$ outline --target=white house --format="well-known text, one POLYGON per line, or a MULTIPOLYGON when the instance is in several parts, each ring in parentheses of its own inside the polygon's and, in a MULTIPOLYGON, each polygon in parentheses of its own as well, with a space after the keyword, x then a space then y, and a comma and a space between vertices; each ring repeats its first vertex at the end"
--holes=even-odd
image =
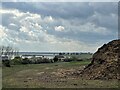
POLYGON ((58 61, 64 61, 66 57, 62 55, 58 55, 54 57, 58 58, 58 61))
POLYGON ((7 55, 1 55, 0 57, 0 61, 1 60, 5 61, 3 60, 9 60, 15 58, 13 56, 7 55))
POLYGON ((2 61, 9 60, 9 57, 6 55, 2 55, 1 58, 2 61))

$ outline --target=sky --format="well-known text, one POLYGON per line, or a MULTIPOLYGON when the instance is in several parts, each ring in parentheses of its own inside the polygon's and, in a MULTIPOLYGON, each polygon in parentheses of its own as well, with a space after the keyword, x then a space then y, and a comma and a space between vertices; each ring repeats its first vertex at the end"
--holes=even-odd
POLYGON ((0 9, 0 14, 2 19, 2 23, 0 25, 0 45, 10 45, 19 49, 19 51, 31 51, 42 52, 47 51, 57 52, 61 51, 66 52, 71 52, 75 51, 80 52, 94 52, 100 47, 104 44, 109 42, 110 41, 118 38, 118 3, 116 2, 2 2, 2 6, 0 9))

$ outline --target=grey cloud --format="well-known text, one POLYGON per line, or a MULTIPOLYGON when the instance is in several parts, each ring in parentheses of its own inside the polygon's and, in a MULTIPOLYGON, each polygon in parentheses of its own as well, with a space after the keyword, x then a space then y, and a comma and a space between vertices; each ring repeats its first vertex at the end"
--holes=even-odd
POLYGON ((92 15, 93 15, 94 12, 93 9, 89 4, 90 3, 82 3, 72 2, 74 3, 69 2, 65 3, 66 2, 62 3, 40 3, 36 2, 38 3, 3 3, 3 7, 6 8, 15 8, 25 12, 30 11, 28 12, 42 14, 44 16, 51 16, 58 17, 66 19, 69 18, 67 19, 72 18, 86 18, 92 15), (27 4, 27 8, 26 6, 27 4))
MULTIPOLYGON (((51 49, 51 51, 54 46, 57 50, 57 48, 63 48, 59 46, 59 42, 61 42, 65 44, 69 42, 68 40, 72 41, 76 41, 83 42, 86 44, 96 44, 96 42, 108 41, 112 39, 116 39, 117 37, 116 32, 117 34, 117 13, 115 3, 104 3, 106 4, 100 3, 54 3, 3 3, 3 9, 8 9, 12 10, 17 9, 21 12, 24 12, 26 16, 16 19, 13 18, 14 15, 10 14, 3 14, 2 17, 3 20, 2 23, 3 26, 9 29, 8 35, 12 38, 18 38, 24 41, 34 41, 37 42, 44 44, 48 46, 50 45, 51 49), (28 19, 28 21, 25 21, 25 17, 27 17, 30 15, 25 13, 27 12, 30 12, 30 14, 36 14, 41 16, 41 18, 33 19, 28 19), (20 30, 21 26, 24 26, 29 29, 29 33, 31 31, 33 32, 35 36, 29 36, 27 32, 21 32, 20 30), (60 32, 54 30, 56 26, 62 26, 66 29, 64 31, 60 32), (91 27, 87 29, 83 29, 87 27, 87 23, 91 23, 95 26, 94 30, 91 30, 91 27), (94 31, 98 29, 99 28, 104 28, 109 32, 104 34, 103 32, 98 31, 94 31), (49 20, 45 20, 45 19, 47 16, 51 16, 53 18, 53 22, 49 22, 49 20), (36 23, 42 27, 42 30, 40 27, 35 28, 35 23, 36 23), (13 26, 9 24, 13 23, 17 26, 13 26), (81 26, 84 27, 81 31, 81 26), (55 43, 58 42, 58 44, 55 43)), ((30 42, 32 46, 34 44, 31 42, 30 42)), ((74 42, 73 42, 71 43, 76 43, 74 42)), ((79 45, 78 42, 77 45, 79 45)))
POLYGON ((50 16, 58 17, 66 19, 69 18, 67 19, 76 18, 86 18, 91 16, 96 12, 100 13, 101 14, 107 15, 111 13, 113 13, 118 14, 116 13, 117 11, 117 7, 118 7, 117 3, 109 2, 100 2, 102 3, 96 2, 97 3, 93 2, 90 3, 86 2, 60 2, 62 3, 55 2, 57 3, 51 2, 52 3, 46 2, 32 2, 34 3, 26 2, 28 3, 23 2, 15 3, 11 2, 7 3, 3 2, 5 3, 2 3, 2 6, 6 8, 15 8, 25 12, 30 11, 28 12, 34 13, 43 14, 43 16, 44 16, 48 15, 46 16, 52 15, 50 16))
POLYGON ((117 14, 118 8, 118 2, 98 2, 100 3, 96 2, 92 3, 93 2, 89 3, 89 5, 93 7, 94 11, 97 12, 101 14, 108 15, 112 13, 117 14))

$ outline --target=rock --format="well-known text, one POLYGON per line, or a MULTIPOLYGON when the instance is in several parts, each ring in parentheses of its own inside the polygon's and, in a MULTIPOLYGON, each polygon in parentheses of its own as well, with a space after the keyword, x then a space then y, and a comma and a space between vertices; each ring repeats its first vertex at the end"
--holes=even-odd
POLYGON ((24 82, 28 82, 26 79, 24 82))
POLYGON ((26 79, 31 80, 33 79, 29 77, 29 78, 26 79))
POLYGON ((120 50, 119 48, 120 46, 120 39, 118 40, 114 40, 108 43, 109 44, 105 44, 100 48, 99 48, 97 52, 93 54, 92 60, 90 64, 84 68, 84 69, 81 73, 82 77, 89 79, 101 79, 105 80, 112 79, 120 79, 118 71, 118 67, 120 64, 120 62, 118 61, 120 58, 119 54, 120 50))
POLYGON ((72 84, 75 86, 79 85, 75 83, 76 84, 72 84))

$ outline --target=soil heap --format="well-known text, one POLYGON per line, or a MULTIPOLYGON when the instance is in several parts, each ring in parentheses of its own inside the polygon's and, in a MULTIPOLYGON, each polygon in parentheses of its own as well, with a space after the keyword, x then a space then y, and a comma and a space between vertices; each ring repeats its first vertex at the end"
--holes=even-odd
POLYGON ((120 79, 118 70, 118 66, 120 66, 120 60, 119 62, 120 57, 119 53, 120 51, 119 46, 120 48, 120 39, 118 40, 114 40, 108 43, 109 44, 105 44, 100 48, 99 48, 97 52, 93 54, 92 60, 90 64, 84 68, 84 69, 81 73, 82 77, 89 79, 101 79, 105 80, 112 79, 120 79))

